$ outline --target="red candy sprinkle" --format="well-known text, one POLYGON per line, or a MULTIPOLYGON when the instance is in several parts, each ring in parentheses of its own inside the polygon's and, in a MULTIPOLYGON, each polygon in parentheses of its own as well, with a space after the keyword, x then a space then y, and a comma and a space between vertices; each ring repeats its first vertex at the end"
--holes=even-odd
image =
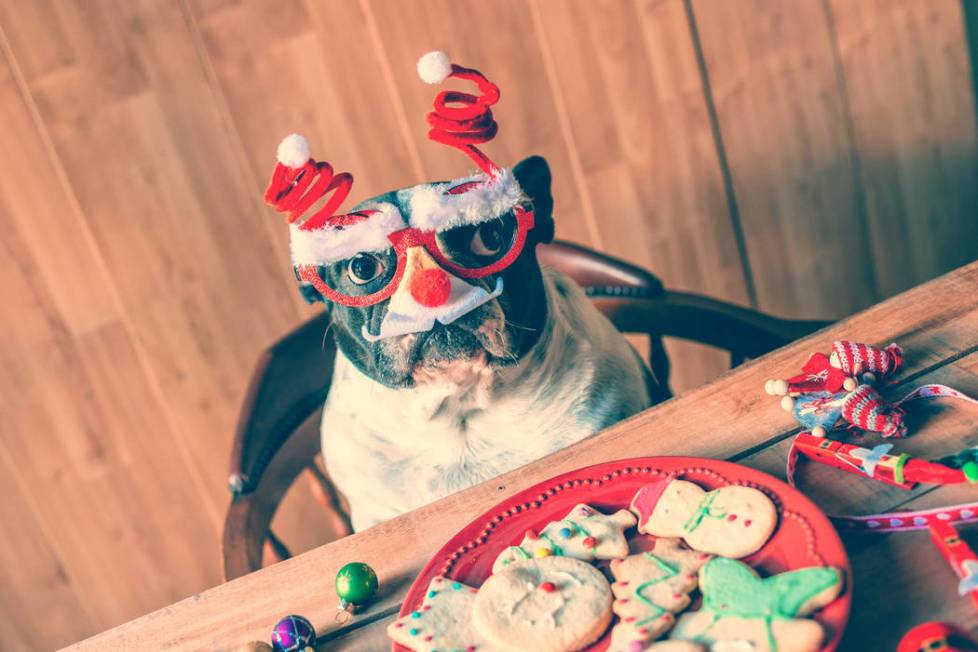
POLYGON ((596 539, 593 537, 586 537, 583 541, 583 545, 586 547, 591 548, 595 547, 597 543, 596 539))
POLYGON ((624 622, 634 622, 636 619, 636 617, 629 617, 624 619, 624 622))
POLYGON ((433 636, 431 635, 427 635, 424 640, 427 641, 431 641, 433 638, 433 636))
POLYGON ((749 519, 748 519, 744 521, 744 525, 745 527, 749 527, 751 525, 752 521, 749 519))
POLYGON ((729 521, 733 521, 737 519, 737 518, 736 514, 729 514, 726 520, 729 521))
POLYGON ((525 533, 525 537, 529 539, 534 540, 538 538, 539 537, 538 533, 534 530, 532 529, 528 529, 525 533))
POLYGON ((550 582, 544 582, 538 587, 546 593, 550 593, 555 592, 556 588, 554 584, 550 582))

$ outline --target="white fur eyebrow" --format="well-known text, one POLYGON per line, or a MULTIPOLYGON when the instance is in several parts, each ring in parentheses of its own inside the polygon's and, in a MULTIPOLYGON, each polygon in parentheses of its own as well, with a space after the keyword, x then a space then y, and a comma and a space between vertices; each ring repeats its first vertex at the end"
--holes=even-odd
POLYGON ((441 231, 466 224, 477 224, 503 216, 527 199, 517 181, 509 170, 502 170, 495 178, 488 178, 483 173, 443 184, 428 184, 414 188, 409 199, 411 210, 410 223, 412 227, 428 231, 441 231), (457 194, 448 194, 447 189, 473 182, 479 184, 457 194))
POLYGON ((312 231, 304 231, 294 224, 290 226, 290 246, 293 266, 305 265, 322 266, 352 257, 358 253, 384 251, 392 246, 388 238, 390 234, 405 228, 405 220, 395 205, 388 203, 377 203, 364 206, 358 210, 364 211, 371 210, 377 213, 351 225, 329 227, 312 231))

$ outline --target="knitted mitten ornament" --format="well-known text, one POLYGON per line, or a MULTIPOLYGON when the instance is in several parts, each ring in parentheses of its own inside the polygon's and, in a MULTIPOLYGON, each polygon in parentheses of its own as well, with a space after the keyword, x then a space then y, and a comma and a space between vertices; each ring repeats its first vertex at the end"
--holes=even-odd
POLYGON ((873 387, 867 384, 862 384, 848 396, 842 408, 842 417, 848 423, 861 429, 880 432, 884 437, 905 437, 907 433, 907 427, 903 420, 904 412, 881 397, 873 387))
POLYGON ((832 343, 832 352, 829 358, 830 364, 850 376, 860 377, 863 383, 872 383, 893 375, 903 363, 903 349, 894 343, 881 349, 868 345, 841 340, 832 343))
POLYGON ((841 391, 854 391, 860 382, 871 384, 893 375, 903 363, 903 350, 895 344, 891 344, 882 349, 865 344, 841 340, 832 343, 832 350, 829 355, 819 352, 813 353, 802 369, 802 373, 791 378, 768 380, 765 384, 765 391, 770 395, 782 396, 781 406, 786 411, 793 411, 795 397, 820 392, 835 394, 841 391))

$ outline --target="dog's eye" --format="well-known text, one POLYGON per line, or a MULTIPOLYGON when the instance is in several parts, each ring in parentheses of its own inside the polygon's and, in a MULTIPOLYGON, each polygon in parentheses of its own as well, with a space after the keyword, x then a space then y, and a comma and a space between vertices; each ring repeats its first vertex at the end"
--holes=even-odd
POLYGON ((369 254, 359 253, 349 261, 347 271, 349 277, 352 282, 358 285, 363 285, 376 278, 383 272, 383 265, 376 257, 369 254))
POLYGON ((481 256, 491 256, 497 254, 501 249, 503 245, 503 229, 502 224, 498 221, 492 221, 481 225, 476 230, 472 238, 470 245, 472 253, 481 256))

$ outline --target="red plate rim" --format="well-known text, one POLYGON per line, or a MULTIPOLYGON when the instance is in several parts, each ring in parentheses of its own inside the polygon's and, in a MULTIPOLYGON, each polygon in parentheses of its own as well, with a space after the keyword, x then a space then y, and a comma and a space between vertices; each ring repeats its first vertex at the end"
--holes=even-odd
MULTIPOLYGON (((658 456, 621 459, 578 468, 537 483, 504 499, 472 520, 447 541, 431 558, 415 579, 402 603, 399 618, 409 614, 419 606, 431 579, 440 574, 464 582, 468 580, 457 572, 457 566, 470 556, 480 557, 483 544, 490 543, 494 532, 509 519, 525 520, 549 501, 559 502, 565 492, 599 490, 589 500, 579 496, 573 501, 601 505, 600 490, 623 480, 630 483, 682 478, 708 486, 742 485, 757 488, 773 499, 778 511, 779 523, 774 534, 761 550, 745 559, 748 563, 765 557, 789 521, 800 526, 805 535, 806 551, 815 564, 839 567, 844 575, 844 589, 838 598, 814 615, 816 620, 829 627, 830 636, 819 652, 833 652, 839 644, 848 620, 852 598, 852 573, 848 556, 836 530, 826 515, 805 495, 769 474, 735 463, 704 458, 677 456, 658 456), (786 502, 792 509, 785 509, 786 502)), ((410 652, 409 648, 394 643, 393 652, 410 652)), ((607 635, 590 649, 601 649, 607 635)), ((484 578, 474 583, 480 586, 484 578)), ((502 545, 513 545, 510 540, 502 545)))

